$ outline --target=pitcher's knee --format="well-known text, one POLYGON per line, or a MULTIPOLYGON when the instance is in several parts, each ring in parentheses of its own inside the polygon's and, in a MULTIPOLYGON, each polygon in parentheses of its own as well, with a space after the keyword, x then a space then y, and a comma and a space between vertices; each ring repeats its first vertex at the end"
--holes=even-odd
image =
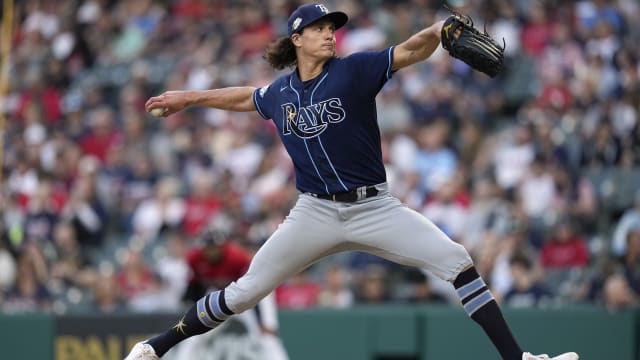
POLYGON ((468 265, 472 264, 472 260, 470 255, 466 248, 460 244, 456 243, 455 245, 456 245, 453 257, 459 259, 462 262, 468 263, 468 265))
POLYGON ((453 243, 449 250, 445 259, 447 271, 440 277, 445 280, 449 281, 453 281, 461 272, 473 265, 473 261, 468 251, 461 245, 457 243, 453 243))
POLYGON ((225 299, 228 307, 236 314, 238 314, 255 306, 267 295, 273 290, 269 288, 263 288, 256 286, 246 286, 243 284, 238 282, 234 282, 225 289, 225 299))

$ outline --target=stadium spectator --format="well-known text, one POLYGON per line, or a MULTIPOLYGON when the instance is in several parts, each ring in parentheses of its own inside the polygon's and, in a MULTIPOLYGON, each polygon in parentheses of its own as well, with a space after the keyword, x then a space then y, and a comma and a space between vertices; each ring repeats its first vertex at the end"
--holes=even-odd
POLYGON ((489 246, 493 240, 505 233, 509 224, 509 205, 501 195, 500 190, 494 179, 488 176, 484 176, 473 181, 471 193, 470 205, 463 223, 462 244, 473 254, 483 248, 489 246))
POLYGON ((93 286, 89 305, 90 311, 102 314, 121 313, 127 311, 127 299, 122 293, 116 277, 110 274, 101 274, 93 286))
POLYGON ((55 224, 59 219, 59 212, 54 206, 52 195, 51 183, 48 181, 41 181, 38 185, 37 190, 28 200, 24 224, 24 234, 27 241, 39 242, 44 245, 51 242, 53 228, 55 224))
POLYGON ((570 219, 560 219, 553 227, 549 238, 546 239, 542 248, 541 257, 542 264, 545 269, 585 268, 589 263, 589 251, 585 240, 582 235, 576 232, 575 225, 570 219))
POLYGON ((350 286, 349 276, 345 268, 337 264, 327 268, 324 273, 322 288, 318 296, 318 305, 322 307, 341 309, 347 308, 353 305, 354 301, 354 294, 350 286))
POLYGON ((597 192, 592 181, 587 177, 583 175, 573 174, 567 167, 559 166, 553 166, 551 170, 553 176, 556 196, 553 202, 553 207, 557 209, 559 214, 564 214, 574 220, 577 226, 585 234, 591 235, 596 233, 597 229, 598 201, 597 192))
POLYGON ((502 189, 506 191, 507 198, 511 198, 520 181, 524 179, 526 173, 535 155, 532 129, 529 124, 519 123, 512 131, 506 130, 512 133, 505 133, 493 149, 493 159, 492 163, 494 168, 496 180, 502 189))
POLYGON ((156 241, 161 234, 165 231, 178 228, 183 220, 185 212, 185 205, 184 200, 180 194, 180 184, 175 178, 167 177, 158 181, 155 186, 153 198, 142 200, 134 210, 132 218, 133 233, 144 242, 151 242, 156 241))
POLYGON ((607 310, 611 312, 616 312, 631 308, 638 306, 638 296, 634 293, 625 277, 620 274, 615 274, 606 279, 604 286, 604 305, 607 310))
POLYGON ((223 288, 243 275, 249 267, 251 256, 249 252, 231 239, 229 230, 222 225, 217 225, 215 221, 204 228, 198 240, 198 245, 187 253, 187 261, 190 271, 189 285, 187 289, 186 298, 192 301, 196 301, 209 291, 223 288))
POLYGON ((172 309, 179 309, 183 302, 186 289, 188 285, 190 273, 190 269, 187 260, 188 248, 186 238, 178 230, 174 230, 168 232, 164 238, 164 245, 166 252, 162 255, 157 257, 153 265, 154 271, 166 284, 166 292, 163 298, 172 309))
POLYGON ((626 249, 624 255, 619 258, 621 269, 628 283, 636 295, 640 295, 640 225, 639 227, 635 227, 629 230, 627 234, 626 249))
POLYGON ((98 194, 96 172, 97 174, 97 166, 95 158, 87 157, 82 160, 86 165, 92 168, 83 170, 86 173, 78 175, 73 183, 69 197, 62 211, 61 216, 64 220, 70 222, 73 226, 81 246, 92 251, 101 246, 104 239, 107 217, 106 211, 98 194))
POLYGON ((467 204, 465 204, 465 199, 461 199, 461 191, 464 192, 464 188, 461 187, 459 181, 447 181, 434 188, 432 193, 427 198, 426 203, 422 209, 422 214, 429 218, 437 226, 454 241, 463 242, 463 231, 467 214, 468 214, 467 204))
POLYGON ((540 256, 545 278, 543 283, 562 300, 570 300, 575 297, 575 292, 580 290, 580 283, 584 282, 591 257, 586 241, 582 234, 576 231, 575 223, 569 219, 560 219, 553 226, 548 237, 545 239, 540 256))
POLYGON ((115 276, 115 280, 122 296, 128 301, 150 289, 153 285, 153 280, 154 274, 150 266, 146 261, 140 251, 131 248, 126 250, 122 267, 115 276))
POLYGON ((415 160, 416 162, 415 167, 419 175, 419 188, 421 192, 425 197, 453 178, 457 167, 458 160, 456 155, 452 149, 447 144, 450 138, 450 125, 443 119, 436 119, 431 124, 422 126, 416 133, 418 146, 415 160))
POLYGON ((503 302, 505 306, 516 308, 532 308, 549 306, 553 300, 553 294, 539 281, 531 263, 528 257, 522 254, 515 253, 511 257, 509 261, 511 276, 513 280, 512 287, 506 293, 503 298, 503 302))
POLYGON ((355 279, 354 285, 356 298, 355 297, 356 304, 381 304, 388 303, 392 301, 391 289, 388 283, 387 269, 383 267, 373 265, 369 265, 360 276, 355 279))
MULTIPOLYGON (((480 248, 476 253, 480 262, 481 260, 486 271, 489 273, 490 285, 497 297, 502 298, 513 286, 513 280, 510 262, 512 257, 517 254, 520 256, 526 256, 531 264, 536 265, 539 261, 539 252, 531 241, 532 231, 522 210, 512 206, 511 211, 512 215, 506 228, 505 232, 496 237, 487 238, 484 247, 480 248)), ((537 266, 533 268, 538 275, 539 271, 537 266)))
POLYGON ((88 251, 82 247, 78 240, 76 231, 72 223, 61 221, 56 224, 53 232, 54 254, 50 260, 51 265, 50 268, 51 279, 65 289, 72 286, 78 287, 87 290, 91 288, 97 279, 98 275, 90 259, 88 251))
POLYGON ((136 152, 132 154, 127 154, 126 167, 121 190, 119 207, 115 211, 121 218, 126 231, 131 232, 133 229, 132 217, 135 210, 142 201, 149 199, 154 195, 154 190, 159 178, 159 175, 150 160, 149 155, 145 153, 136 152))
POLYGON ((612 250, 615 255, 620 256, 626 252, 627 241, 630 230, 634 228, 640 227, 640 189, 638 189, 634 195, 634 206, 626 210, 616 224, 613 234, 612 245, 612 250))
POLYGON ((550 17, 543 3, 536 3, 531 5, 528 12, 524 23, 522 29, 520 41, 524 53, 536 57, 540 56, 547 46, 549 45, 553 28, 555 24, 550 17))
POLYGON ((13 286, 7 291, 2 306, 3 311, 9 313, 21 313, 26 312, 51 311, 53 302, 53 298, 51 293, 45 285, 46 278, 42 271, 47 271, 44 269, 39 269, 38 265, 45 266, 42 259, 35 259, 41 256, 36 254, 37 250, 32 245, 28 245, 18 264, 18 271, 16 281, 13 286), (38 261, 38 264, 33 263, 38 261))
POLYGON ((611 123, 609 118, 604 118, 597 123, 593 138, 586 140, 583 144, 581 158, 581 167, 598 167, 611 168, 619 164, 622 153, 620 138, 614 135, 611 123))
POLYGON ((122 132, 116 127, 115 120, 116 115, 113 109, 104 105, 94 110, 89 113, 88 121, 90 128, 80 141, 81 146, 84 154, 95 156, 102 164, 106 160, 106 156, 110 148, 116 144, 122 141, 122 132))
POLYGON ((58 124, 62 117, 62 108, 61 110, 62 95, 60 89, 54 86, 53 82, 45 82, 44 74, 32 74, 31 78, 26 81, 31 81, 21 95, 19 101, 16 114, 19 120, 27 122, 35 117, 44 120, 49 126, 58 124))
POLYGON ((186 236, 196 236, 202 233, 205 226, 211 219, 215 217, 221 206, 221 200, 218 195, 214 192, 214 184, 215 178, 211 174, 204 172, 192 178, 190 184, 188 194, 185 200, 185 210, 181 227, 186 236))
POLYGON ((0 302, 1 304, 6 293, 14 284, 16 280, 17 274, 17 264, 6 243, 6 235, 4 233, 0 239, 0 302))
POLYGON ((420 271, 413 270, 408 271, 406 282, 407 281, 409 285, 409 294, 407 298, 407 302, 416 304, 423 303, 428 303, 447 304, 447 298, 433 290, 428 276, 427 276, 420 271))
POLYGON ((129 310, 138 313, 171 312, 178 311, 182 309, 179 302, 176 302, 176 299, 169 284, 164 277, 160 276, 157 272, 153 272, 147 287, 139 293, 128 299, 127 306, 129 310))
POLYGON ((276 288, 275 292, 277 304, 279 308, 288 309, 306 309, 314 307, 318 305, 322 288, 320 284, 311 278, 308 269, 292 277, 276 288))
POLYGON ((536 155, 532 160, 527 171, 517 186, 517 199, 526 214, 529 218, 532 226, 536 227, 536 230, 542 231, 547 227, 546 223, 549 216, 553 216, 557 209, 554 208, 554 201, 557 196, 553 177, 550 171, 549 165, 543 157, 536 155))

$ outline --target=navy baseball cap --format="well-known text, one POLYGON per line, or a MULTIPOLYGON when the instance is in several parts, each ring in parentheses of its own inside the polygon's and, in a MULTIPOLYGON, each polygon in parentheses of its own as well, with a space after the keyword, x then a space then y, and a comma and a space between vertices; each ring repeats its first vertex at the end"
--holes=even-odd
POLYGON ((336 30, 344 25, 345 25, 348 20, 348 16, 344 13, 339 11, 329 12, 328 8, 325 5, 317 3, 313 3, 309 4, 306 4, 299 7, 291 14, 288 20, 288 29, 289 37, 295 33, 298 33, 305 27, 314 22, 323 18, 329 18, 335 25, 336 30))

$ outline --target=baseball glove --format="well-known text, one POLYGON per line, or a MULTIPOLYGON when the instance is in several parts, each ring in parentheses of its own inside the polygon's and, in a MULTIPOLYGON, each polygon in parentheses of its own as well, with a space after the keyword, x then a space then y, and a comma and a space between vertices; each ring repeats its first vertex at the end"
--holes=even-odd
POLYGON ((474 27, 473 20, 469 16, 452 11, 452 15, 446 19, 441 30, 441 41, 443 46, 449 53, 453 57, 459 59, 467 64, 472 68, 488 75, 493 78, 502 70, 504 62, 504 50, 506 45, 503 38, 503 44, 502 48, 486 31, 486 25, 483 33, 474 27))

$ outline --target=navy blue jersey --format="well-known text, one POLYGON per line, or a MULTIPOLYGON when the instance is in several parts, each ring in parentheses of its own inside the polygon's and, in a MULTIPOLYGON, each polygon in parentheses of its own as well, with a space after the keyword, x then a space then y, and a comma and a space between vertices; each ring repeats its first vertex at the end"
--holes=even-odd
POLYGON ((253 97, 256 108, 262 117, 273 120, 285 147, 292 159, 296 175, 296 186, 298 190, 317 194, 342 192, 366 185, 373 185, 385 182, 386 178, 381 152, 380 135, 377 120, 375 97, 386 82, 392 75, 393 47, 380 51, 359 52, 344 58, 333 58, 327 62, 321 74, 312 80, 301 82, 296 71, 278 78, 272 84, 255 90, 253 97))

